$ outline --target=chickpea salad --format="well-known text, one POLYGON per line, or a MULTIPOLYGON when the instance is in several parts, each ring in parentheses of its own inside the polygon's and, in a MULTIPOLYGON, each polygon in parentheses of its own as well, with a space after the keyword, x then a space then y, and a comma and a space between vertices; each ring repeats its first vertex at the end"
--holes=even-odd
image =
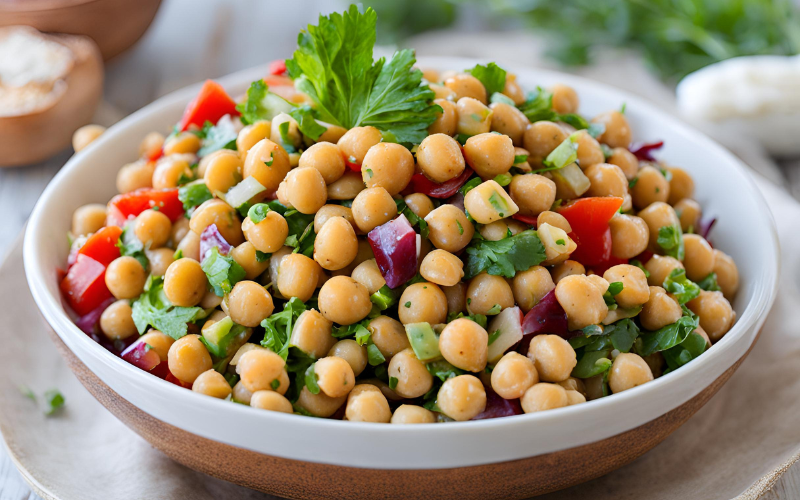
POLYGON ((251 84, 245 95, 232 97, 218 84, 208 80, 170 133, 151 132, 141 141, 140 158, 118 170, 116 195, 106 205, 88 204, 74 211, 68 267, 60 279, 64 300, 82 331, 130 364, 197 393, 261 409, 318 417, 381 423, 427 423, 503 417, 578 404, 637 387, 695 360, 730 330, 736 318, 730 302, 739 288, 736 263, 707 240, 713 222, 703 218, 691 175, 652 156, 662 143, 635 144, 623 103, 608 103, 612 110, 593 117, 581 116, 579 95, 568 85, 523 90, 513 75, 494 63, 448 72, 417 69, 413 50, 400 50, 389 60, 372 58, 377 14, 351 6, 345 13, 326 16, 300 33, 293 58, 272 63, 268 76, 251 84))

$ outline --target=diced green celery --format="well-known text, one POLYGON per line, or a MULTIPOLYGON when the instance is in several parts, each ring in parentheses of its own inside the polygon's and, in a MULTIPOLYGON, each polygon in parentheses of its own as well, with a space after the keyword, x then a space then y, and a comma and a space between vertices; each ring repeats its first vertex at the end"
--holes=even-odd
POLYGON ((590 181, 583 173, 580 167, 576 163, 572 163, 562 168, 551 172, 557 189, 556 196, 557 199, 569 200, 577 198, 584 194, 590 188, 590 181))
POLYGON ((438 345, 439 339, 430 324, 426 322, 405 325, 406 333, 412 348, 417 358, 424 362, 432 361, 441 358, 441 354, 438 345))

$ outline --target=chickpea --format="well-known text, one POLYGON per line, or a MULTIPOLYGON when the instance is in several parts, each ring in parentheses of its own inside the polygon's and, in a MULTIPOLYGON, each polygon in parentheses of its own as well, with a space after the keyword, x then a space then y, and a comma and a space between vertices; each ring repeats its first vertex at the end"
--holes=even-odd
POLYGON ((384 357, 389 360, 398 353, 410 347, 409 342, 402 324, 398 321, 387 316, 378 316, 369 322, 368 329, 371 334, 371 339, 384 357))
POLYGON ((484 104, 487 104, 487 92, 480 80, 473 76, 468 74, 456 74, 444 80, 444 86, 455 92, 455 99, 458 100, 465 97, 473 98, 484 104))
POLYGON ((674 209, 679 218, 682 230, 685 232, 693 232, 698 227, 702 211, 700 204, 694 200, 690 199, 683 199, 674 204, 674 209))
POLYGON ((383 140, 380 131, 374 127, 368 126, 366 127, 356 127, 351 129, 342 136, 338 141, 337 146, 344 158, 351 163, 358 165, 362 164, 369 149, 383 140))
POLYGON ((314 229, 315 233, 319 233, 326 222, 330 219, 336 217, 343 218, 350 224, 354 231, 357 230, 351 208, 340 205, 329 204, 323 206, 316 214, 314 220, 314 229))
POLYGON ((348 397, 345 396, 334 398, 329 397, 321 391, 315 395, 310 392, 307 387, 303 387, 296 404, 300 408, 316 416, 325 418, 333 415, 345 402, 348 397))
POLYGON ((651 251, 658 251, 659 254, 662 250, 657 244, 660 228, 667 226, 672 226, 676 228, 680 226, 680 222, 673 208, 667 204, 659 201, 649 205, 638 213, 639 217, 644 220, 648 227, 649 231, 649 247, 651 251))
POLYGON ((166 215, 159 211, 151 210, 146 210, 137 216, 134 225, 134 234, 144 245, 150 248, 158 248, 164 246, 170 238, 172 225, 170 219, 166 215))
POLYGON ((515 150, 511 139, 507 136, 495 133, 482 133, 468 138, 462 150, 466 161, 475 172, 485 180, 494 178, 498 175, 508 173, 514 162, 515 150))
POLYGON ((190 227, 192 231, 199 235, 210 225, 215 224, 220 233, 230 245, 236 246, 243 242, 244 238, 242 231, 242 223, 235 209, 223 201, 218 199, 212 199, 205 202, 195 209, 190 220, 190 227))
POLYGON ((456 314, 460 312, 464 312, 466 309, 466 296, 467 284, 460 282, 455 285, 448 287, 441 287, 446 296, 448 307, 448 314, 456 314))
POLYGON ((281 412, 290 414, 293 413, 293 408, 291 402, 282 395, 274 391, 268 390, 260 390, 252 393, 250 401, 250 406, 256 408, 264 410, 281 412))
POLYGON ((579 262, 571 260, 567 260, 554 266, 550 271, 551 281, 556 284, 568 276, 579 275, 586 275, 586 268, 579 262))
POLYGON ((231 387, 223 375, 213 369, 210 369, 200 374, 195 380, 192 385, 192 391, 212 397, 220 399, 224 399, 230 395, 232 391, 231 387))
POLYGON ((270 260, 266 259, 259 261, 256 253, 256 249, 251 242, 245 242, 236 247, 230 252, 230 256, 245 270, 245 279, 250 280, 254 280, 268 269, 270 260))
POLYGON ((613 393, 618 393, 635 387, 641 385, 654 379, 653 375, 650 368, 643 358, 636 354, 632 353, 620 353, 615 359, 609 372, 608 379, 609 387, 613 393))
POLYGON ((534 266, 525 271, 517 272, 512 281, 512 289, 515 301, 519 306, 526 313, 548 293, 556 287, 550 274, 547 269, 541 266, 534 266))
POLYGON ((175 136, 167 139, 163 147, 164 155, 187 153, 195 153, 200 149, 201 143, 200 138, 193 133, 186 131, 188 132, 181 132, 175 136))
POLYGON ((327 199, 327 187, 320 171, 314 168, 297 168, 290 171, 285 180, 288 199, 290 204, 300 212, 306 214, 314 214, 324 205, 327 199))
POLYGON ((632 133, 627 120, 624 114, 617 111, 611 111, 601 114, 592 119, 592 123, 601 123, 605 125, 605 130, 598 138, 599 141, 613 148, 618 147, 626 148, 630 145, 632 133))
POLYGON ((700 281, 714 271, 715 262, 715 255, 714 251, 710 245, 703 237, 696 234, 686 234, 682 236, 685 250, 685 257, 683 261, 686 270, 686 274, 689 279, 693 281, 700 281))
POLYGON ((548 210, 540 213, 537 218, 537 228, 546 224, 560 229, 567 233, 573 232, 569 223, 563 215, 548 210))
POLYGON ((160 248, 153 250, 145 250, 145 253, 149 262, 150 275, 154 276, 164 276, 168 268, 174 261, 174 253, 176 252, 169 248, 160 248))
POLYGON ((540 380, 548 382, 560 382, 569 378, 572 371, 577 364, 576 353, 567 341, 557 335, 537 335, 531 341, 527 356, 534 364, 540 380))
POLYGON ((317 169, 321 174, 327 185, 330 184, 341 178, 345 171, 345 166, 344 159, 340 150, 336 145, 329 142, 318 142, 307 149, 301 156, 299 162, 299 168, 311 167, 317 169))
POLYGON ((130 337, 137 333, 137 329, 132 318, 132 310, 128 300, 120 300, 108 306, 102 313, 100 317, 99 323, 101 331, 111 340, 122 340, 130 337))
POLYGON ((509 73, 507 73, 503 92, 502 93, 512 99, 517 106, 525 102, 526 98, 525 94, 521 87, 516 80, 516 75, 509 73))
POLYGON ((165 137, 160 132, 149 132, 144 138, 140 144, 139 149, 139 154, 140 158, 149 159, 161 154, 165 139, 165 137))
POLYGON ((200 235, 190 230, 177 246, 176 250, 181 252, 185 258, 188 258, 199 262, 200 258, 200 235))
POLYGON ((552 265, 560 263, 568 259, 571 253, 577 249, 577 244, 561 229, 545 223, 537 227, 538 235, 543 245, 547 259, 541 264, 546 265, 552 265))
POLYGON ((153 350, 155 350, 162 362, 168 361, 168 353, 170 348, 175 341, 173 338, 157 330, 151 330, 144 335, 140 337, 138 341, 148 344, 153 350))
POLYGON ((486 393, 482 383, 478 378, 472 375, 460 375, 449 379, 444 382, 437 395, 437 404, 444 414, 457 421, 467 421, 484 411, 486 404, 486 393))
POLYGON ((428 223, 429 229, 429 238, 432 244, 438 248, 454 253, 459 251, 468 245, 474 234, 474 227, 462 210, 455 206, 450 204, 444 204, 429 213, 424 220, 428 223))
POLYGON ((398 395, 404 398, 414 398, 422 396, 430 390, 433 384, 433 377, 427 369, 425 364, 418 360, 410 347, 394 355, 388 364, 388 376, 391 378, 396 378, 398 382, 394 390, 398 395))
POLYGON ((556 186, 553 181, 541 175, 536 174, 514 175, 509 186, 510 197, 519 208, 519 212, 524 215, 531 216, 536 216, 541 213, 548 210, 554 204, 556 193, 556 186))
POLYGON ((522 408, 525 413, 530 413, 564 407, 568 405, 569 401, 568 397, 564 388, 559 385, 555 384, 541 382, 533 385, 525 392, 520 401, 522 408))
POLYGON ((569 330, 579 330, 589 325, 601 323, 608 313, 608 308, 602 296, 607 289, 608 285, 603 286, 587 276, 579 275, 572 275, 559 280, 555 289, 556 299, 567 314, 569 330))
POLYGON ((623 308, 634 308, 647 302, 649 298, 649 289, 647 279, 644 272, 638 267, 626 264, 620 264, 607 269, 602 277, 609 283, 616 282, 621 282, 623 285, 623 290, 614 297, 618 305, 623 308))
POLYGON ((142 160, 125 165, 121 168, 117 174, 116 183, 116 187, 119 193, 123 194, 132 192, 138 189, 152 187, 152 180, 155 169, 155 163, 142 160))
POLYGON ((171 235, 170 239, 173 246, 178 243, 191 231, 190 227, 189 220, 184 217, 180 217, 172 224, 171 235))
POLYGON ((345 416, 348 421, 383 423, 389 423, 392 415, 387 399, 380 390, 371 385, 365 384, 360 384, 357 389, 363 386, 367 386, 374 390, 367 390, 355 391, 348 397, 345 416))
POLYGON ((396 409, 390 421, 393 424, 410 424, 431 423, 435 423, 436 419, 434 413, 420 406, 405 404, 403 404, 396 409))
POLYGON ((365 187, 361 176, 359 173, 347 170, 342 177, 329 185, 327 189, 328 193, 328 199, 333 200, 350 200, 355 198, 365 187))
POLYGON ((184 307, 192 307, 198 304, 206 292, 207 282, 207 278, 199 263, 195 260, 188 258, 181 258, 170 264, 165 274, 164 285, 164 293, 173 305, 184 307))
MULTIPOLYGON (((197 164, 197 171, 196 171, 198 178, 204 178, 208 165, 217 158, 223 156, 227 156, 236 161, 241 161, 238 152, 236 151, 225 149, 221 149, 210 153, 200 158, 197 164)), ((192 156, 182 155, 180 157, 185 157, 188 162, 192 160, 192 156)))
POLYGON ((271 122, 266 120, 261 120, 244 127, 238 133, 236 141, 237 149, 241 157, 245 157, 248 151, 257 143, 263 139, 270 139, 271 133, 271 122))
POLYGON ((200 340, 198 335, 193 334, 189 334, 174 342, 170 347, 168 353, 168 366, 171 373, 180 381, 189 384, 193 384, 196 379, 203 373, 213 368, 210 354, 200 340))
POLYGON ((567 400, 567 407, 575 404, 586 403, 586 397, 578 391, 572 390, 566 390, 567 400))
POLYGON ((358 251, 358 240, 350 223, 342 217, 331 217, 325 224, 318 233, 314 243, 314 258, 322 268, 329 270, 336 270, 344 268, 354 260, 358 251))
POLYGON ((331 335, 332 327, 332 323, 317 311, 312 308, 301 313, 293 327, 290 340, 291 344, 312 357, 317 358, 324 356, 330 350, 337 340, 331 335))
POLYGON ((223 301, 223 297, 218 297, 214 291, 215 290, 207 289, 203 297, 198 305, 199 306, 204 309, 213 309, 221 306, 223 301))
POLYGON ((456 105, 458 116, 457 133, 472 136, 490 132, 492 119, 492 110, 480 101, 470 97, 462 97, 457 101, 456 105))
POLYGON ((135 258, 128 256, 123 256, 116 259, 109 264, 105 273, 105 283, 111 293, 118 299, 130 299, 138 297, 142 292, 147 278, 147 274, 141 264, 135 258))
MULTIPOLYGON (((491 130, 509 137, 514 146, 522 146, 525 131, 530 122, 527 118, 520 110, 515 107, 505 103, 494 103, 489 106, 492 112, 491 130)), ((452 133, 447 135, 453 135, 452 133)))
POLYGON ((714 266, 713 271, 716 275, 717 279, 717 283, 726 299, 730 299, 734 297, 738 289, 739 281, 738 269, 732 258, 719 250, 713 250, 714 256, 714 266))
POLYGON ((224 155, 215 155, 207 164, 203 177, 206 185, 212 193, 225 193, 242 180, 242 163, 239 157, 234 155, 226 154, 224 155))
POLYGON ((252 281, 240 281, 234 286, 227 299, 228 311, 232 320, 236 323, 248 327, 255 327, 260 325, 261 321, 265 319, 271 315, 274 309, 272 297, 266 289, 257 283, 252 281))
POLYGON ((638 158, 625 148, 623 147, 612 148, 612 155, 607 160, 608 163, 619 166, 628 180, 631 180, 637 176, 639 168, 638 158))
POLYGON ((676 322, 682 315, 682 310, 679 304, 660 286, 651 286, 649 299, 644 305, 639 317, 642 326, 645 330, 654 331, 659 329, 665 326, 676 322))
POLYGON ((482 225, 479 228, 479 233, 486 239, 492 241, 499 241, 507 237, 510 233, 512 236, 528 229, 528 225, 510 218, 506 218, 482 225))
POLYGON ((238 361, 236 365, 236 372, 240 377, 242 383, 246 389, 253 393, 264 390, 271 391, 273 382, 280 379, 284 372, 285 362, 279 355, 268 349, 253 349, 244 353, 238 361))
POLYGON ((604 162, 605 157, 598 141, 591 136, 586 130, 580 130, 574 135, 577 146, 578 164, 584 171, 590 167, 604 162))
POLYGON ((702 328, 703 327, 698 326, 694 331, 693 333, 695 333, 701 336, 705 341, 706 349, 710 348, 712 345, 712 343, 708 335, 702 328))
POLYGON ((414 158, 407 148, 399 144, 389 143, 379 143, 370 148, 365 157, 362 166, 362 177, 367 187, 382 187, 393 196, 405 189, 414 173, 414 158))
POLYGON ((586 193, 587 196, 613 196, 623 198, 628 194, 628 182, 622 170, 618 166, 605 163, 596 163, 585 170, 585 174, 591 180, 591 185, 589 189, 586 193))
POLYGON ((434 134, 426 137, 420 144, 416 154, 416 159, 421 172, 427 177, 437 183, 443 183, 460 175, 465 170, 465 162, 460 146, 456 140, 446 134, 434 134))
POLYGON ((326 281, 320 290, 318 299, 321 314, 328 320, 341 325, 347 325, 355 323, 365 318, 372 308, 369 293, 365 287, 350 277, 344 276, 336 276, 326 281))
POLYGON ((268 139, 262 139, 255 144, 248 150, 246 154, 242 171, 244 178, 253 177, 263 186, 267 192, 276 190, 288 173, 291 167, 289 156, 283 148, 283 147, 268 139))
POLYGON ((639 217, 630 215, 620 214, 615 214, 609 222, 611 232, 612 246, 612 255, 617 258, 628 259, 632 258, 642 253, 648 247, 650 231, 645 221, 639 217))
POLYGON ((670 187, 669 192, 669 197, 667 201, 670 205, 676 205, 680 200, 693 197, 695 188, 694 181, 689 173, 683 169, 676 167, 668 167, 667 169, 671 175, 669 182, 670 187))
POLYGON ((422 282, 413 284, 406 288, 403 292, 399 300, 398 317, 403 324, 407 324, 425 322, 432 324, 445 323, 447 312, 447 301, 446 297, 440 288, 432 283, 422 282))
POLYGON ((667 256, 654 255, 645 265, 645 269, 650 273, 650 277, 648 279, 648 283, 653 286, 661 286, 672 271, 679 268, 684 269, 683 264, 675 258, 667 256))
POLYGON ((432 83, 428 85, 433 92, 434 92, 435 100, 441 99, 443 100, 452 101, 451 102, 456 100, 456 93, 452 90, 442 85, 432 83))
POLYGON ((485 314, 492 309, 499 305, 501 310, 510 307, 514 307, 514 298, 513 293, 509 284, 503 277, 493 275, 483 272, 470 280, 466 293, 467 297, 467 309, 474 314, 485 314))
POLYGON ((288 225, 285 219, 282 215, 275 211, 270 210, 262 221, 256 224, 247 216, 242 224, 242 228, 245 238, 252 244, 255 249, 265 253, 273 253, 280 249, 288 235, 288 225))
POLYGON ((105 226, 106 218, 106 206, 99 204, 89 204, 80 207, 73 213, 72 224, 72 234, 75 236, 87 235, 96 232, 105 226))
POLYGON ((296 297, 304 302, 310 299, 313 294, 322 271, 318 263, 312 259, 300 253, 290 253, 282 258, 280 262, 277 283, 277 287, 283 297, 296 297))
POLYGON ((648 206, 657 202, 667 202, 670 192, 670 184, 659 170, 650 165, 646 165, 639 170, 634 186, 630 191, 632 197, 633 205, 638 209, 643 209, 648 206))
POLYGON ((366 347, 358 344, 355 340, 349 339, 346 339, 336 342, 326 355, 339 357, 348 363, 353 372, 354 376, 358 376, 363 372, 367 365, 368 361, 368 356, 366 347))
POLYGON ((427 254, 423 260, 420 269, 420 274, 427 280, 438 285, 445 286, 452 286, 459 282, 464 275, 463 268, 463 262, 456 256, 445 250, 437 249, 427 254))
POLYGON ((100 125, 92 124, 81 127, 75 131, 72 137, 72 144, 73 148, 76 153, 81 151, 105 132, 106 128, 100 125))
POLYGON ((712 342, 718 342, 730 329, 735 321, 736 315, 727 299, 725 299, 722 292, 716 291, 712 292, 701 290, 699 296, 686 304, 690 310, 699 316, 700 327, 705 331, 712 342))
POLYGON ((327 127, 326 131, 321 134, 317 142, 329 142, 335 145, 344 135, 348 130, 343 127, 327 123, 320 121, 317 122, 326 127, 327 127))
POLYGON ((367 233, 376 227, 389 221, 397 215, 397 206, 394 200, 388 192, 383 187, 374 187, 363 190, 359 193, 354 200, 352 206, 353 217, 357 225, 362 232, 367 233))
POLYGON ((253 394, 239 381, 234 386, 232 390, 232 400, 243 404, 250 405, 253 394))
POLYGON ((376 263, 375 259, 369 259, 355 267, 352 273, 352 278, 361 284, 366 288, 370 295, 375 293, 383 287, 386 283, 376 263))
POLYGON ((571 390, 579 393, 585 396, 586 390, 583 380, 572 377, 570 377, 563 381, 557 382, 557 384, 565 388, 565 390, 569 391, 571 390))
POLYGON ((552 109, 560 114, 566 114, 575 113, 578 111, 579 103, 579 98, 576 91, 572 87, 562 84, 554 84, 549 90, 552 95, 552 109))
POLYGON ((505 399, 516 399, 522 397, 530 387, 539 382, 539 376, 533 361, 526 357, 516 352, 511 351, 505 354, 498 362, 491 374, 491 385, 493 390, 499 395, 505 399))
POLYGON ((488 352, 488 334, 485 329, 471 319, 459 318, 447 324, 441 333, 439 341, 439 348, 445 359, 456 367, 472 372, 482 371, 486 367, 488 352))
POLYGON ((442 113, 438 113, 436 118, 432 124, 428 126, 428 134, 430 135, 440 133, 450 136, 455 136, 458 118, 456 106, 453 101, 442 98, 438 98, 433 101, 442 108, 442 113))
POLYGON ((181 178, 193 178, 193 174, 188 162, 182 159, 174 159, 169 157, 165 157, 157 162, 153 173, 152 186, 157 189, 163 189, 174 188, 179 185, 181 178))
POLYGON ((327 395, 334 398, 348 395, 355 385, 355 376, 353 370, 346 360, 333 356, 329 356, 316 361, 314 369, 320 389, 327 395))
POLYGON ((567 139, 568 135, 558 124, 548 121, 538 121, 531 124, 524 133, 524 148, 529 151, 528 161, 533 168, 543 168, 543 160, 560 144, 567 139))
POLYGON ((420 193, 411 193, 404 198, 404 201, 410 210, 419 217, 424 219, 435 208, 433 203, 427 195, 420 193))

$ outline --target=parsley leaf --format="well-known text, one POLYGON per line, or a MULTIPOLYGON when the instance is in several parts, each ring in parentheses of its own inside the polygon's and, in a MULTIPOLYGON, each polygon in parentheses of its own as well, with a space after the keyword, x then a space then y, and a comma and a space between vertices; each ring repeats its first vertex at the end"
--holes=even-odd
POLYGON ((479 64, 467 72, 479 80, 484 86, 488 95, 495 93, 500 93, 504 90, 506 78, 506 71, 500 68, 496 63, 492 62, 485 66, 479 64))
POLYGON ((315 141, 317 141, 321 135, 327 131, 327 128, 317 123, 314 117, 312 108, 308 105, 304 105, 293 109, 288 113, 298 124, 298 127, 303 134, 315 141))
POLYGON ((375 344, 370 342, 367 346, 368 362, 371 366, 375 366, 383 364, 386 361, 383 355, 375 344))
POLYGON ((266 218, 270 208, 267 204, 263 203, 259 203, 250 207, 248 211, 247 216, 255 225, 261 222, 266 218))
POLYGON ((463 370, 457 368, 445 360, 438 360, 426 364, 426 367, 431 374, 443 382, 449 379, 467 373, 463 370))
POLYGON ((447 319, 447 323, 460 318, 466 318, 471 320, 477 323, 486 330, 487 324, 487 318, 485 315, 479 314, 466 315, 462 312, 458 313, 452 313, 448 314, 447 319))
POLYGON ((251 83, 246 95, 246 100, 235 107, 241 114, 240 118, 243 124, 251 124, 261 120, 272 120, 274 117, 283 112, 289 113, 295 106, 276 94, 269 92, 267 84, 262 80, 258 80, 251 83))
POLYGON ((552 120, 556 118, 556 114, 552 109, 552 93, 546 90, 541 87, 537 87, 537 92, 529 94, 527 100, 518 107, 526 116, 531 122, 546 120, 552 120))
POLYGON ((666 291, 675 295, 678 303, 682 305, 697 297, 700 293, 700 288, 693 282, 687 278, 685 269, 681 268, 675 268, 663 282, 663 286, 666 291))
POLYGON ((144 293, 132 304, 132 317, 139 334, 145 334, 148 325, 168 335, 176 340, 186 335, 189 323, 205 317, 205 311, 199 307, 183 307, 173 306, 167 298, 163 290, 163 277, 156 277, 150 276, 145 286, 144 293))
POLYGON ((407 205, 402 199, 396 200, 398 214, 402 214, 405 215, 410 225, 419 227, 419 234, 423 239, 427 239, 429 234, 429 230, 427 222, 422 218, 418 217, 407 205))
POLYGON ((623 319, 605 327, 604 334, 607 335, 614 348, 621 352, 629 352, 640 333, 640 329, 632 319, 623 319))
POLYGON ((218 247, 213 247, 208 255, 203 260, 201 267, 207 276, 210 284, 213 288, 216 295, 222 297, 230 292, 235 284, 243 279, 246 273, 240 264, 239 264, 230 256, 221 255, 218 247))
POLYGON ((655 352, 665 351, 682 343, 699 325, 699 321, 697 316, 684 306, 684 315, 675 323, 667 325, 656 331, 644 333, 641 337, 642 341, 642 345, 639 354, 643 356, 649 355, 655 352))
POLYGON ((343 14, 333 13, 329 16, 320 16, 318 26, 310 25, 298 37, 298 48, 286 63, 288 74, 295 82, 296 88, 310 97, 321 120, 350 129, 357 126, 373 126, 389 134, 398 143, 420 143, 427 134, 427 128, 441 111, 440 106, 431 103, 435 95, 427 85, 422 85, 422 71, 413 68, 416 61, 412 50, 397 51, 389 62, 384 59, 373 61, 373 48, 375 43, 377 13, 368 7, 362 15, 354 4, 343 14))
POLYGON ((205 202, 213 198, 212 194, 203 180, 199 180, 194 182, 186 184, 180 187, 178 191, 178 198, 182 203, 187 216, 190 217, 195 208, 205 202))
POLYGON ((296 297, 292 297, 289 301, 284 304, 283 310, 279 313, 274 313, 270 316, 261 322, 261 326, 265 328, 265 334, 261 344, 262 346, 270 349, 281 356, 285 360, 287 359, 289 350, 289 342, 294 324, 302 313, 306 311, 306 305, 296 297))
POLYGON ((146 270, 149 265, 149 260, 146 255, 144 245, 136 236, 133 230, 133 222, 129 222, 124 228, 116 245, 120 250, 121 256, 130 256, 135 258, 142 266, 146 270))
POLYGON ((679 226, 670 225, 661 227, 658 232, 657 243, 664 251, 666 255, 671 256, 681 261, 684 259, 684 245, 682 237, 682 232, 679 226))
POLYGON ((370 319, 366 319, 358 323, 344 326, 334 327, 332 331, 332 336, 335 338, 354 338, 359 345, 365 345, 370 341, 371 333, 368 329, 370 319))
POLYGON ((692 331, 683 342, 669 349, 661 352, 667 364, 668 368, 664 373, 674 370, 686 364, 699 356, 705 351, 707 346, 706 341, 702 336, 692 331))
POLYGON ((61 392, 57 389, 50 389, 44 393, 44 398, 47 405, 47 410, 45 411, 45 415, 49 416, 53 415, 57 412, 63 407, 65 403, 65 399, 61 392))
POLYGON ((203 157, 215 151, 222 149, 226 149, 237 150, 236 142, 237 132, 229 116, 221 118, 216 125, 207 120, 198 134, 202 142, 201 148, 197 153, 198 157, 203 157))
POLYGON ((697 286, 707 291, 721 291, 717 281, 717 274, 712 272, 707 276, 698 282, 697 286))
POLYGON ((583 352, 571 374, 575 378, 585 379, 607 372, 611 367, 613 363, 609 358, 610 350, 601 350, 599 351, 587 351, 583 352))
POLYGON ((642 270, 645 275, 645 277, 649 278, 650 277, 650 273, 645 267, 640 260, 636 259, 630 261, 630 265, 632 265, 637 267, 642 270))
POLYGON ((318 385, 318 376, 315 371, 315 363, 312 363, 307 369, 305 373, 305 384, 308 388, 311 393, 316 395, 320 393, 320 388, 318 385))
POLYGON ((467 256, 465 274, 465 279, 469 279, 485 271, 490 274, 513 278, 517 271, 524 271, 546 259, 544 247, 535 230, 527 230, 498 241, 488 241, 477 235, 466 249, 467 256))
POLYGON ((309 257, 313 255, 313 248, 316 235, 313 229, 314 218, 314 214, 303 214, 294 209, 289 209, 276 200, 268 203, 268 207, 282 215, 286 220, 289 230, 285 245, 295 248, 295 252, 299 252, 309 257))

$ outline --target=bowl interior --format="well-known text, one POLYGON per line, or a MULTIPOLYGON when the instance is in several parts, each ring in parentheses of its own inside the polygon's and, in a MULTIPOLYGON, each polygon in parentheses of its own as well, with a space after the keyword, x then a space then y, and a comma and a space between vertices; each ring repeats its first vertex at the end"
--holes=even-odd
MULTIPOLYGON (((503 461, 545 453, 603 439, 632 428, 661 415, 691 398, 740 358, 750 346, 774 298, 778 263, 777 238, 769 209, 741 162, 711 140, 642 100, 594 82, 555 72, 512 67, 524 89, 561 82, 575 87, 581 99, 580 112, 588 117, 624 105, 636 141, 664 140, 665 145, 657 157, 691 172, 696 182, 696 198, 704 208, 704 216, 719 218, 711 236, 714 245, 732 256, 739 267, 741 287, 734 304, 738 320, 732 330, 697 361, 644 386, 583 405, 510 418, 441 426, 386 426, 305 418, 261 412, 194 394, 142 372, 105 351, 74 326, 61 306, 56 269, 64 268, 68 250, 67 235, 74 209, 86 203, 106 203, 115 193, 115 179, 119 167, 137 158, 139 141, 151 130, 166 132, 178 120, 186 103, 194 97, 199 85, 173 93, 126 118, 66 164, 42 195, 29 221, 25 244, 25 267, 33 295, 45 317, 68 346, 113 389, 151 415, 201 435, 241 447, 288 458, 364 467, 399 468, 451 467, 503 461), (283 426, 287 435, 253 436, 242 430, 271 425, 283 426), (297 446, 298 435, 303 442, 324 442, 331 447, 297 446), (217 424, 221 418, 236 424, 220 430, 217 424), (395 451, 390 454, 375 452, 388 447, 395 451)), ((263 68, 251 69, 219 80, 233 96, 243 93, 251 82, 267 73, 263 68)), ((430 58, 420 60, 419 66, 458 70, 474 66, 478 60, 430 58)))

